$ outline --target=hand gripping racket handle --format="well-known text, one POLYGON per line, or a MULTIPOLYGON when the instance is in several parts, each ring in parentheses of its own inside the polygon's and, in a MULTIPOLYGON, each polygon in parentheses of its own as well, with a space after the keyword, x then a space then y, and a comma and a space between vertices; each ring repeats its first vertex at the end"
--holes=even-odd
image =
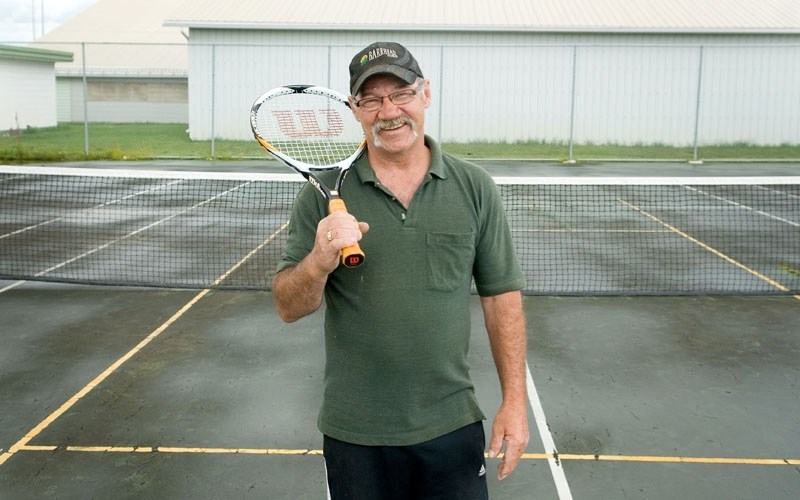
MULTIPOLYGON (((345 267, 352 268, 361 265, 365 259, 365 255, 357 243, 351 246, 341 249, 341 262, 345 267)), ((330 213, 337 212, 347 212, 347 211, 344 201, 340 198, 335 198, 330 200, 328 207, 330 213)))

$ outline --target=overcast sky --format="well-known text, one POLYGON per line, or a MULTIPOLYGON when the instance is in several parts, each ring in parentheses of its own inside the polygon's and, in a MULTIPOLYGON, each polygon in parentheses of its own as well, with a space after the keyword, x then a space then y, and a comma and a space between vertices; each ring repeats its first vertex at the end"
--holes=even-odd
POLYGON ((39 38, 42 34, 42 11, 44 11, 44 33, 49 32, 65 21, 73 17, 98 0, 0 0, 0 42, 32 42, 34 37, 39 38))

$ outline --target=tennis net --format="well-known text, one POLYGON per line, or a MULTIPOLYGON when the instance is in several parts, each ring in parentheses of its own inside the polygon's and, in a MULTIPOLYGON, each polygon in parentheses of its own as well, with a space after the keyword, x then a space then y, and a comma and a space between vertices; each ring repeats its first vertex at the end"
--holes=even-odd
MULTIPOLYGON (((800 177, 579 178, 561 177, 505 177, 496 179, 506 208, 518 254, 527 278, 526 295, 751 295, 800 293, 800 177)), ((292 201, 304 182, 300 175, 81 169, 53 167, 0 167, 0 279, 175 288, 268 289, 285 240, 292 201)))

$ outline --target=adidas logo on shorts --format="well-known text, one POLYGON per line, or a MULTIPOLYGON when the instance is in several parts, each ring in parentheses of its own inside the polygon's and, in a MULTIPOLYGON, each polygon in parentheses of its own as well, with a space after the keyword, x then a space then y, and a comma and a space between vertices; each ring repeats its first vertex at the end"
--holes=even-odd
POLYGON ((481 467, 478 473, 479 478, 480 477, 483 477, 486 473, 486 469, 484 465, 481 465, 481 467))

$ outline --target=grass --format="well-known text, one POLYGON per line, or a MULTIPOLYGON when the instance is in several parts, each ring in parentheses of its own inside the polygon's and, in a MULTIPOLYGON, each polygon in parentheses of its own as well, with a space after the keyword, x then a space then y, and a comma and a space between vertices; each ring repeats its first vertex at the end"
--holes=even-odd
MULTIPOLYGON (((95 123, 88 126, 89 146, 88 156, 85 151, 85 131, 82 123, 66 123, 53 128, 29 129, 22 130, 18 135, 8 133, 0 138, 0 160, 7 162, 53 161, 108 160, 135 160, 165 157, 210 158, 212 150, 211 141, 192 141, 186 132, 186 124, 123 124, 95 123)), ((230 141, 216 140, 214 146, 215 158, 252 156, 262 154, 255 141, 230 141)))
MULTIPOLYGON (((458 156, 469 158, 505 158, 566 160, 570 158, 568 144, 536 142, 501 143, 471 142, 456 144, 443 144, 444 149, 458 156)), ((576 144, 573 148, 573 158, 577 160, 635 160, 640 159, 689 161, 694 159, 694 151, 692 147, 680 147, 656 144, 619 145, 615 144, 576 144)), ((800 145, 758 146, 742 143, 722 145, 703 146, 698 149, 698 159, 761 160, 800 160, 800 145)))
MULTIPOLYGON (((65 123, 56 127, 13 131, 0 136, 0 162, 11 163, 98 160, 136 160, 168 157, 228 159, 265 156, 262 150, 252 141, 215 140, 213 153, 211 141, 191 141, 184 124, 124 124, 94 123, 89 125, 89 151, 86 155, 83 123, 65 123)), ((443 149, 456 155, 467 158, 498 158, 544 160, 569 160, 569 145, 561 143, 531 142, 501 143, 469 142, 443 144, 443 149)), ((692 160, 693 148, 661 145, 607 145, 578 144, 573 147, 573 158, 580 160, 626 159, 692 160)), ((698 152, 700 159, 800 160, 800 145, 760 146, 738 143, 726 145, 704 146, 698 152)))

